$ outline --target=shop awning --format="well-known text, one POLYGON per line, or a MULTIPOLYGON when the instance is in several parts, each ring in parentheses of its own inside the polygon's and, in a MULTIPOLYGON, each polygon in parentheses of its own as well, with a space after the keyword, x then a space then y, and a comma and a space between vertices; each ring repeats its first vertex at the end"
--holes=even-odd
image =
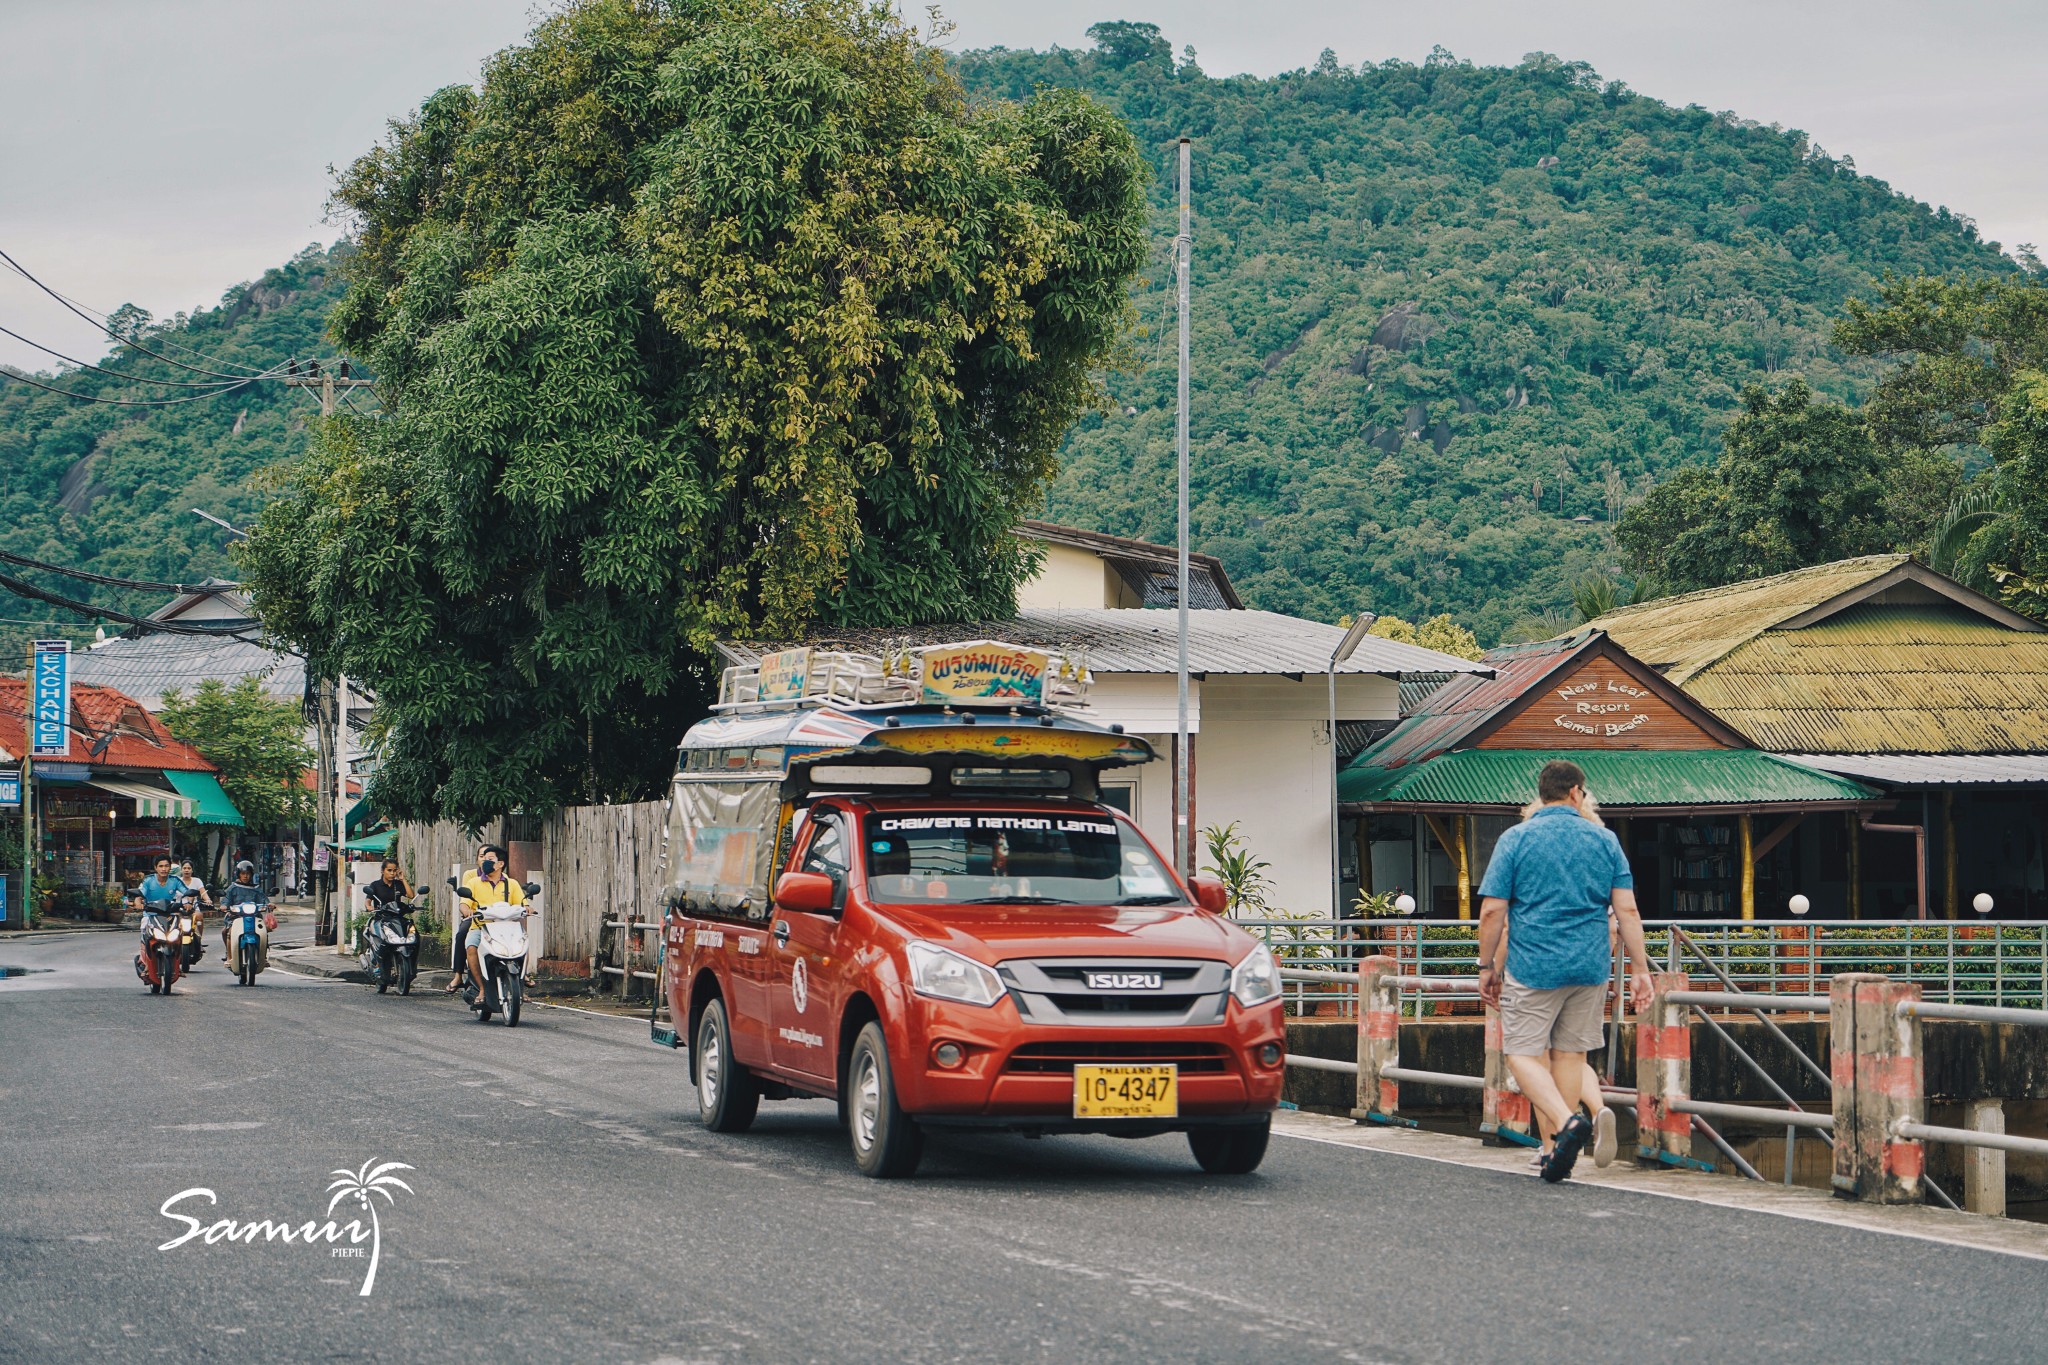
POLYGON ((203 824, 241 827, 245 821, 213 774, 207 772, 167 770, 164 775, 180 793, 193 801, 197 809, 192 818, 203 824))
POLYGON ((341 846, 345 851, 379 854, 389 854, 395 841, 396 830, 385 830, 348 841, 341 846))
POLYGON ((1521 807, 1535 798, 1537 773, 1552 758, 1570 759, 1585 771, 1588 787, 1603 808, 1658 807, 1846 805, 1876 801, 1882 793, 1861 783, 1757 751, 1744 749, 1564 751, 1467 749, 1396 767, 1353 765, 1339 775, 1341 802, 1396 807, 1521 807))
POLYGON ((375 824, 380 817, 375 809, 367 800, 359 799, 348 810, 345 822, 346 832, 353 834, 366 825, 375 824))
POLYGON ((169 818, 194 819, 198 804, 186 794, 169 791, 139 782, 96 775, 89 780, 91 787, 134 802, 136 818, 169 818))

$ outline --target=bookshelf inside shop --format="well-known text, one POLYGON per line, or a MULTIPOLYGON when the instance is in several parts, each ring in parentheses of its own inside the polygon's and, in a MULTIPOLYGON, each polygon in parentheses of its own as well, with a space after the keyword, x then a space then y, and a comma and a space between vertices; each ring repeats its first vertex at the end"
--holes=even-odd
POLYGON ((1726 918, 1741 914, 1738 859, 1735 824, 1732 819, 1696 819, 1666 824, 1661 832, 1660 849, 1665 885, 1669 890, 1668 910, 1672 915, 1726 918))

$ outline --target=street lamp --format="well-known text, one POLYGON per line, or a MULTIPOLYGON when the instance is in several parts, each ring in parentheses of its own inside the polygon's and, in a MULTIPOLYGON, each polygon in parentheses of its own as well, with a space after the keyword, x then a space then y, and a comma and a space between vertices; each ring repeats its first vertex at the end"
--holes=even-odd
POLYGON ((1332 652, 1327 672, 1328 694, 1328 738, 1330 750, 1330 792, 1332 800, 1330 819, 1330 871, 1334 921, 1342 918, 1339 795, 1338 790, 1339 768, 1337 727, 1336 674, 1338 667, 1352 656, 1377 618, 1373 612, 1361 612, 1346 631, 1332 652))

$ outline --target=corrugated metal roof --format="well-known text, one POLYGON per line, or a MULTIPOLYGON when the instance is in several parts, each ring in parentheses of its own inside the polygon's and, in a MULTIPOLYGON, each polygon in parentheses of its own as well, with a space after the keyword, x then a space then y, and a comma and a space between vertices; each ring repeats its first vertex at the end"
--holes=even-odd
POLYGON ((1570 759, 1585 771, 1588 787, 1605 808, 1776 804, 1853 803, 1875 799, 1880 793, 1858 782, 1809 768, 1775 755, 1740 749, 1665 751, 1543 751, 1471 749, 1443 754, 1398 768, 1348 766, 1339 776, 1339 792, 1342 802, 1382 805, 1488 806, 1518 808, 1535 798, 1537 775, 1544 763, 1554 758, 1570 759))
POLYGON ((1846 776, 1898 786, 2048 784, 2048 755, 1912 754, 1790 754, 1783 757, 1802 764, 1846 776))
POLYGON ((1907 555, 1877 555, 1848 560, 1621 608, 1593 621, 1636 657, 1681 683, 1757 635, 1818 605, 1884 575, 1911 561, 1907 555))
POLYGON ((151 633, 137 638, 118 637, 71 655, 74 681, 115 688, 153 707, 167 692, 177 690, 189 695, 201 681, 212 678, 230 685, 249 675, 258 677, 268 695, 281 700, 298 701, 304 693, 304 663, 301 658, 237 640, 151 633))
POLYGON ((1687 681, 1686 692, 1767 750, 1804 754, 2048 754, 2048 634, 2012 630, 1954 607, 1860 605, 1801 629, 1763 632, 1687 681))
MULTIPOLYGON (((754 664, 762 652, 798 645, 871 653, 895 646, 917 646, 963 640, 992 639, 1030 648, 1085 651, 1090 669, 1102 674, 1172 674, 1177 668, 1177 612, 1171 609, 1027 609, 1012 619, 931 624, 913 627, 833 629, 794 642, 718 642, 718 649, 733 663, 754 664)), ((1262 675, 1323 673, 1344 632, 1340 627, 1264 611, 1215 609, 1189 611, 1190 667, 1194 673, 1262 675)), ((1397 677, 1422 673, 1469 674, 1490 672, 1488 665, 1369 635, 1337 672, 1397 677)))

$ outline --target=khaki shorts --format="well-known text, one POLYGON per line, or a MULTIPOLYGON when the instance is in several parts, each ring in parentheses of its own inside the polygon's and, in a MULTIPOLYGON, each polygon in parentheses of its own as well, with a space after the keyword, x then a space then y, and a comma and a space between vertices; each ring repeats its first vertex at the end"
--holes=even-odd
POLYGON ((1503 1027, 1503 1050, 1506 1056, 1538 1057, 1552 1051, 1587 1053, 1605 1046, 1603 1019, 1607 988, 1606 983, 1537 990, 1505 976, 1499 1006, 1503 1027))

